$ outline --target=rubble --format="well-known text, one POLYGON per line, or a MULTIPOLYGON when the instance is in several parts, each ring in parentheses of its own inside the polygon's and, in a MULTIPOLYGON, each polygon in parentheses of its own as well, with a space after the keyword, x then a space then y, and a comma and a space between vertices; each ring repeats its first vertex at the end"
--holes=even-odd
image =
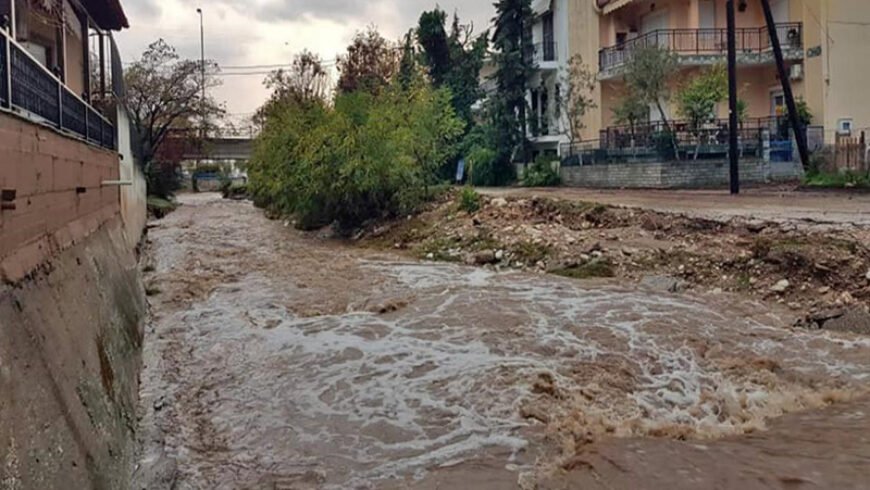
POLYGON ((589 203, 542 198, 520 199, 482 196, 481 209, 472 216, 457 212, 451 195, 412 218, 372 225, 372 231, 364 234, 361 243, 380 248, 395 248, 427 260, 464 262, 472 265, 505 267, 534 271, 544 271, 577 279, 616 278, 620 283, 631 282, 669 292, 695 288, 777 301, 803 314, 839 307, 870 305, 870 249, 870 229, 848 227, 819 230, 767 221, 737 219, 715 221, 645 210, 616 208, 589 203))

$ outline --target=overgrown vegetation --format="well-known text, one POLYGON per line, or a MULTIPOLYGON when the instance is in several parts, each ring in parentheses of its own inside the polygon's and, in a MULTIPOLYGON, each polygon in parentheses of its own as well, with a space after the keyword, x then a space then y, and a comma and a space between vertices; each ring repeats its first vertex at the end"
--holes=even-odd
POLYGON ((481 206, 481 197, 472 187, 464 187, 460 193, 457 206, 460 210, 470 214, 477 212, 481 206))
POLYGON ((828 188, 837 188, 870 189, 870 173, 857 173, 850 170, 845 172, 819 172, 808 174, 805 180, 804 184, 811 187, 828 188))
POLYGON ((554 159, 545 155, 540 155, 535 162, 524 169, 522 180, 523 185, 529 187, 545 187, 556 186, 561 183, 561 178, 559 172, 553 167, 554 159))
POLYGON ((295 215, 297 227, 311 229, 335 223, 340 230, 350 230, 371 219, 410 213, 431 196, 430 186, 436 183, 438 169, 454 158, 464 126, 453 110, 451 93, 446 89, 435 89, 419 76, 406 86, 392 82, 372 91, 374 80, 386 81, 378 75, 374 78, 360 75, 360 65, 353 64, 354 76, 371 82, 359 82, 360 90, 338 94, 333 104, 323 99, 306 100, 296 96, 292 89, 265 114, 263 128, 249 166, 249 191, 256 204, 278 214, 295 215))

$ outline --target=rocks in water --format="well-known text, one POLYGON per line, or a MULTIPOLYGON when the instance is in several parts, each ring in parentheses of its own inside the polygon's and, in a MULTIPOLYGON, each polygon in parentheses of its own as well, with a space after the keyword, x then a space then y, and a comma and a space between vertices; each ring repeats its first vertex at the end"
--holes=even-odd
POLYGON ((842 308, 828 309, 813 313, 797 323, 797 327, 802 327, 814 329, 820 329, 839 332, 850 332, 865 335, 870 335, 870 313, 864 308, 856 307, 854 308, 842 308))
POLYGON ((480 251, 473 254, 470 257, 467 261, 474 265, 485 265, 497 263, 496 252, 489 250, 483 250, 485 251, 480 251))
POLYGON ((670 276, 645 276, 640 283, 641 287, 663 292, 678 293, 684 291, 687 286, 686 282, 670 276))
POLYGON ((770 291, 774 293, 781 294, 786 292, 791 287, 791 283, 787 280, 784 279, 771 286, 770 291))
POLYGON ((822 328, 826 330, 841 332, 850 332, 865 335, 870 335, 870 314, 864 308, 853 308, 848 310, 841 316, 826 321, 822 324, 822 328))
POLYGON ((505 254, 504 250, 497 250, 495 254, 495 259, 500 262, 504 260, 505 256, 505 254))

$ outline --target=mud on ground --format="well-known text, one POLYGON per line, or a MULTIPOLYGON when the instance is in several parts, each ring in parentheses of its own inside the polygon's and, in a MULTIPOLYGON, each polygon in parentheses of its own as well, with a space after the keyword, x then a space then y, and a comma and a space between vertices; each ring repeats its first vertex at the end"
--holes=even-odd
POLYGON ((419 215, 370 228, 356 238, 367 246, 400 250, 420 259, 475 264, 499 270, 518 269, 550 273, 579 279, 609 278, 673 292, 686 289, 712 293, 733 293, 788 307, 794 313, 797 325, 814 329, 848 330, 870 335, 870 228, 850 225, 802 226, 794 223, 735 218, 717 220, 549 198, 483 197, 480 211, 471 214, 460 210, 452 193, 419 215))

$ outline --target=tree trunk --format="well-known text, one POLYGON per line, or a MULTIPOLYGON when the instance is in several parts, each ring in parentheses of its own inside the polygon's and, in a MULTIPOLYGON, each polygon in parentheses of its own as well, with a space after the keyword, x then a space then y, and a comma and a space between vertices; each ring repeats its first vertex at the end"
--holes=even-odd
POLYGON ((664 110, 660 100, 656 100, 656 105, 660 113, 661 118, 666 130, 671 136, 671 142, 675 153, 674 157, 676 161, 680 161, 679 150, 677 143, 675 133, 672 131, 664 110))

